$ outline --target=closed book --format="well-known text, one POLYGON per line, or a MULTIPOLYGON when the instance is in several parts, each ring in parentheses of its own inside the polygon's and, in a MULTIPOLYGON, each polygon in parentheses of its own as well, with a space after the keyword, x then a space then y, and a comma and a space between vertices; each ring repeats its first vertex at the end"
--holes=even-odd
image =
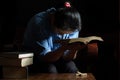
POLYGON ((32 53, 28 52, 0 52, 0 57, 13 58, 20 58, 33 57, 35 55, 31 52, 32 53))
POLYGON ((0 65, 5 66, 16 66, 25 67, 30 65, 33 64, 33 57, 23 58, 20 59, 12 58, 0 57, 0 65))

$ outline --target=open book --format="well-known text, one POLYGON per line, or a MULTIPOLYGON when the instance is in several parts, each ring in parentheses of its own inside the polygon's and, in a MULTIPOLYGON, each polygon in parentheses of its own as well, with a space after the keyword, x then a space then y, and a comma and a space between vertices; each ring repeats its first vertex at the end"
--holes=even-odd
POLYGON ((92 41, 103 41, 103 39, 101 37, 97 36, 90 36, 86 37, 82 37, 69 39, 58 40, 54 42, 61 43, 66 43, 64 44, 69 43, 80 42, 86 44, 87 44, 92 41))

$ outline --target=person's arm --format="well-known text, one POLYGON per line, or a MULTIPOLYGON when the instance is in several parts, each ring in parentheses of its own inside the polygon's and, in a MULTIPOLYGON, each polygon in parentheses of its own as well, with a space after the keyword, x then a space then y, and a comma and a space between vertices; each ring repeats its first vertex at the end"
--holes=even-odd
POLYGON ((55 50, 53 51, 51 51, 51 48, 48 42, 50 40, 44 40, 40 42, 37 42, 37 45, 44 47, 43 48, 41 51, 43 52, 39 52, 40 58, 41 59, 46 62, 54 62, 63 57, 65 55, 65 57, 67 58, 65 59, 71 59, 75 58, 76 52, 77 50, 82 49, 83 45, 80 44, 82 43, 75 43, 65 44, 61 44, 61 46, 55 50), (66 50, 70 50, 69 54, 67 54, 66 56, 65 53, 66 50))
POLYGON ((69 54, 63 55, 63 59, 67 61, 71 60, 76 59, 77 53, 79 51, 75 50, 69 50, 68 53, 69 54))
POLYGON ((43 59, 43 60, 47 62, 54 62, 58 60, 59 58, 63 57, 64 60, 71 60, 76 58, 77 52, 79 50, 84 48, 85 46, 86 45, 81 45, 81 43, 74 43, 72 44, 66 44, 61 46, 61 47, 54 51, 50 52, 49 52, 41 58, 43 59), (65 52, 66 50, 69 50, 68 55, 67 52, 65 56, 65 52))
MULTIPOLYGON (((36 52, 39 54, 39 58, 46 62, 54 62, 58 60, 60 58, 61 58, 64 53, 64 51, 65 51, 67 47, 66 46, 68 45, 61 45, 61 47, 58 43, 58 46, 56 43, 56 47, 53 47, 57 49, 51 50, 52 43, 49 43, 52 41, 48 39, 46 39, 42 41, 38 41, 36 42, 39 47, 42 47, 42 51, 41 49, 40 52, 36 52)), ((39 49, 40 48, 36 49, 39 50, 39 49)))
POLYGON ((56 61, 63 56, 64 52, 66 49, 66 47, 65 46, 61 46, 61 47, 54 51, 50 52, 49 51, 46 55, 42 56, 42 60, 46 62, 55 62, 56 61))
POLYGON ((71 43, 73 44, 68 44, 67 49, 64 54, 63 57, 63 59, 69 61, 67 60, 72 60, 76 58, 77 54, 77 52, 85 47, 85 45, 80 43, 71 43))

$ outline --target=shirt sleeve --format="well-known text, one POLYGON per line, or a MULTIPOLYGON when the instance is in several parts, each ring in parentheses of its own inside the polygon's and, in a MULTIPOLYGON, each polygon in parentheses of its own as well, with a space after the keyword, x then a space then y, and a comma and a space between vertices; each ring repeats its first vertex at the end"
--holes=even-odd
POLYGON ((51 47, 49 45, 47 40, 43 40, 43 41, 38 42, 40 41, 36 41, 36 42, 39 46, 43 47, 43 49, 41 53, 40 51, 40 55, 45 55, 49 52, 51 52, 51 47))
POLYGON ((76 38, 80 37, 79 36, 79 31, 77 30, 75 31, 70 34, 69 35, 69 39, 76 38))

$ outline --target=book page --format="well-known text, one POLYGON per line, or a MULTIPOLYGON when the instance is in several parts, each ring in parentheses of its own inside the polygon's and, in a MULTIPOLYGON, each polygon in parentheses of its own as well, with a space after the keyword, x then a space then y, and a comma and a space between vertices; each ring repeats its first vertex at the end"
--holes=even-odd
POLYGON ((22 58, 21 65, 23 67, 29 66, 29 65, 33 64, 33 57, 28 57, 30 58, 22 58))
POLYGON ((103 41, 103 39, 101 37, 97 36, 90 36, 88 37, 87 38, 88 42, 92 41, 93 40, 103 41))

